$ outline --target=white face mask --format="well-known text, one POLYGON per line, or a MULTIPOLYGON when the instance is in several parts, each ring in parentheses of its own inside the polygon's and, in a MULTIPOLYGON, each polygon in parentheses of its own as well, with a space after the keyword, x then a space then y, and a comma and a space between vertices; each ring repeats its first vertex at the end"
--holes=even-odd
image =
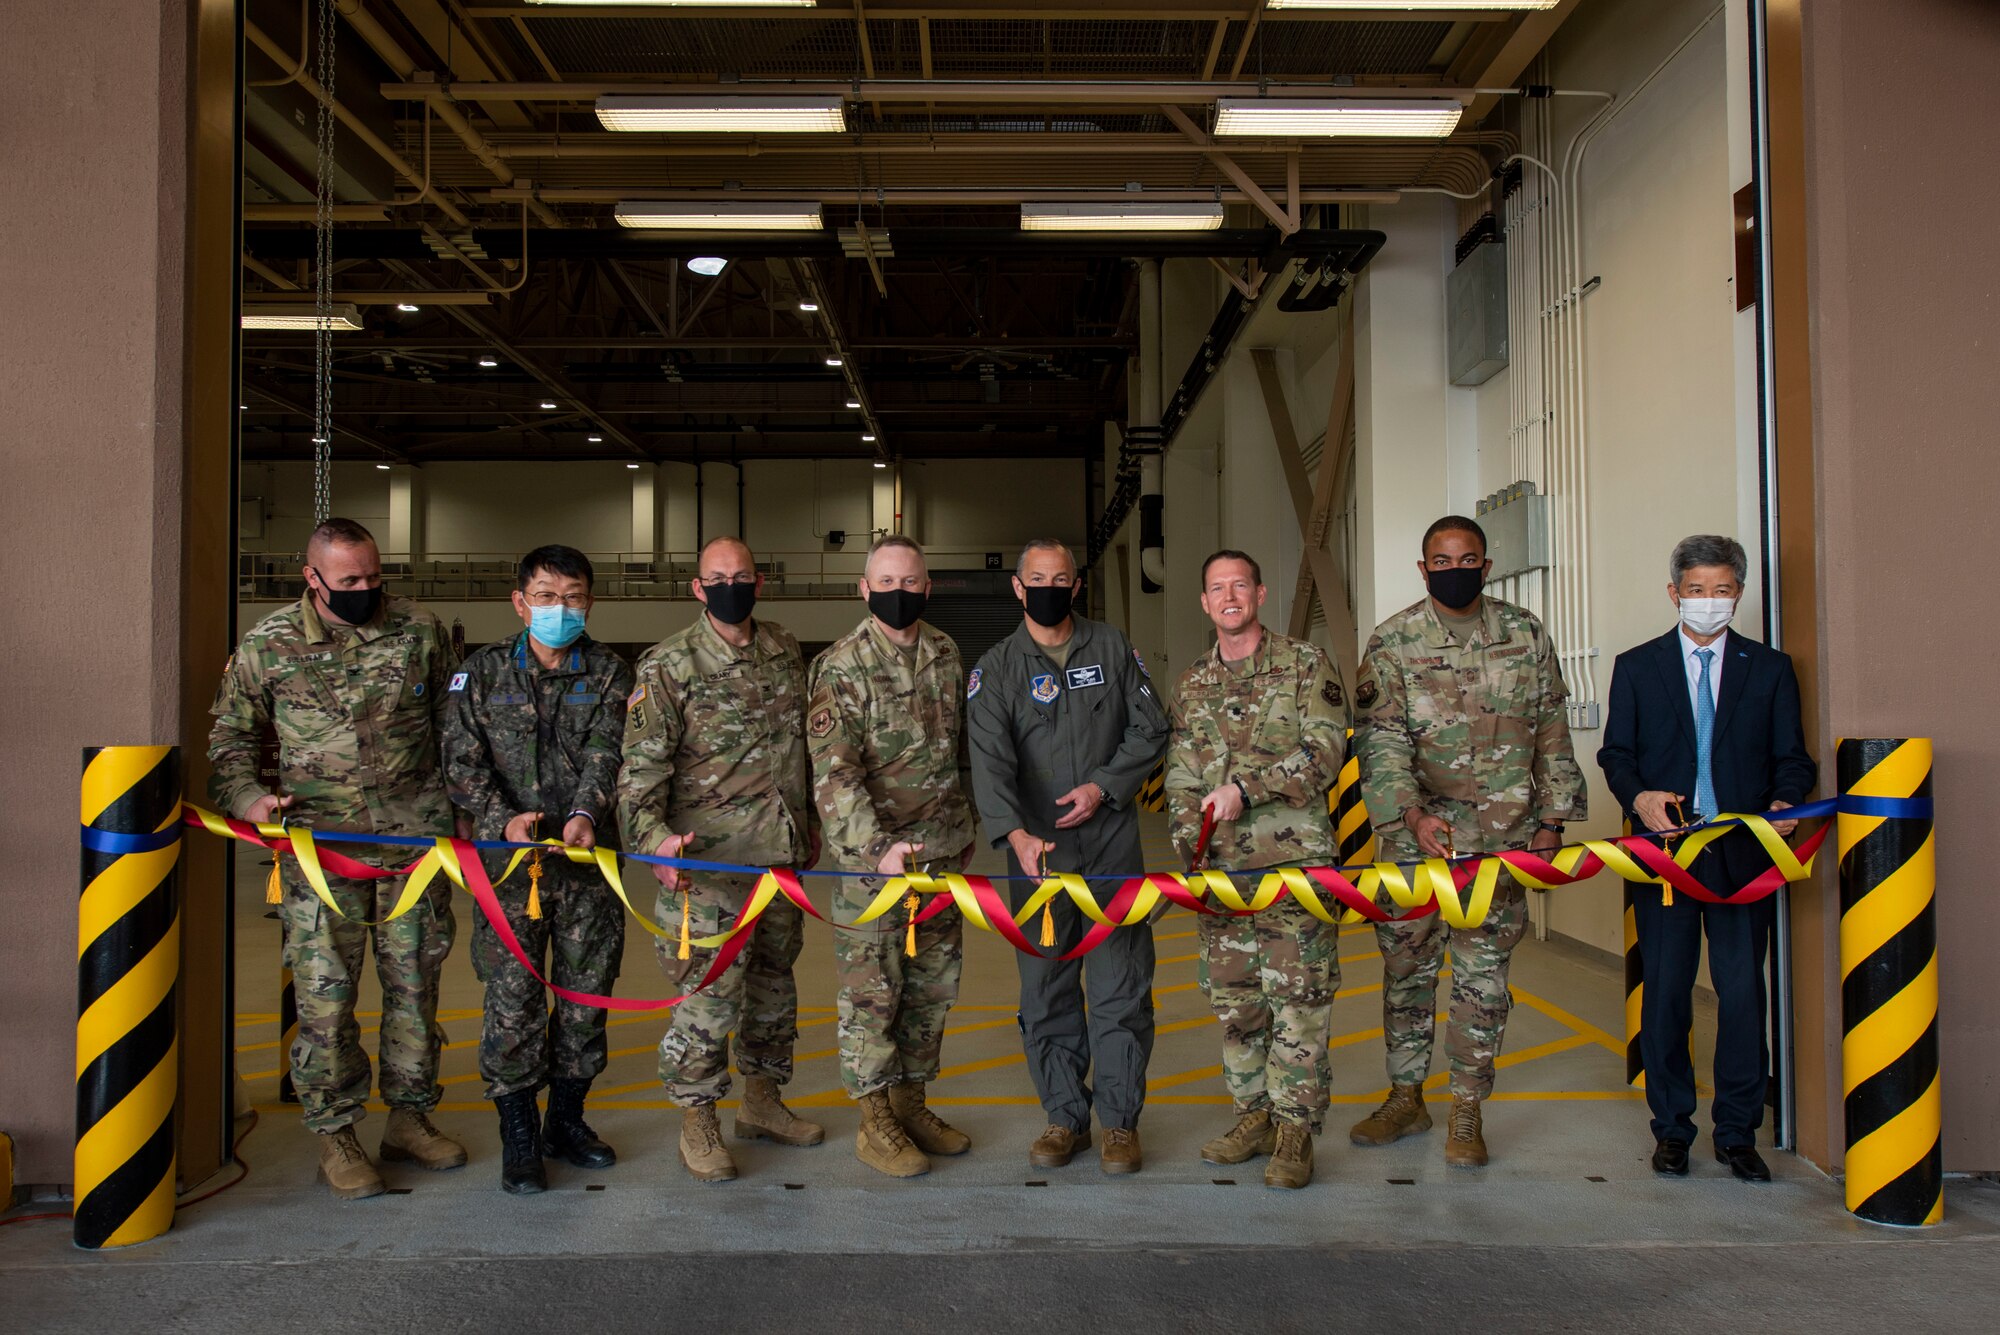
POLYGON ((1693 634, 1705 636, 1716 634, 1729 625, 1735 613, 1736 600, 1724 598, 1681 598, 1679 602, 1680 621, 1693 634))

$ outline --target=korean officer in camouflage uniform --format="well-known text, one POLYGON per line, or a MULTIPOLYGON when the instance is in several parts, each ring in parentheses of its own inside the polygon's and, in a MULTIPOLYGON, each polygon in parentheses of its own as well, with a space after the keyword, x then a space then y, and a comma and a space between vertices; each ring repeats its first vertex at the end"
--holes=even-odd
MULTIPOLYGON (((1203 563, 1201 603, 1216 629, 1217 644, 1187 669, 1177 686, 1165 786, 1173 839, 1184 857, 1193 862, 1205 814, 1216 822, 1203 865, 1237 876, 1242 891, 1254 891, 1261 872, 1281 867, 1324 866, 1340 861, 1325 797, 1345 759, 1348 712, 1338 673, 1322 649, 1263 628, 1257 616, 1266 594, 1257 562, 1242 552, 1223 549, 1203 563)), ((1203 1160, 1232 1165, 1267 1153, 1266 1186, 1300 1189, 1313 1177, 1314 1147, 1329 1101, 1331 1007, 1339 984, 1338 931, 1288 895, 1252 917, 1204 916, 1199 919, 1201 983, 1223 1027, 1223 1075, 1238 1117, 1232 1129, 1203 1146, 1203 1160)))
MULTIPOLYGON (((305 596, 250 629, 226 669, 212 709, 210 797, 235 817, 257 822, 290 819, 312 827, 429 838, 454 832, 437 747, 452 661, 446 630, 432 613, 406 600, 384 596, 379 552, 368 530, 351 520, 329 517, 314 530, 306 547, 305 596), (279 747, 280 792, 267 792, 257 776, 261 735, 274 729, 279 747)), ((370 928, 397 902, 400 880, 326 878, 341 913, 330 912, 301 876, 295 859, 281 857, 286 951, 297 984, 298 1032, 289 1056, 307 1127, 320 1134, 319 1172, 336 1196, 351 1199, 381 1194, 386 1186, 355 1136, 371 1088, 371 1065, 360 1044, 354 1008, 370 936, 384 996, 380 1030, 380 1094, 390 1110, 380 1146, 381 1157, 441 1170, 463 1165, 466 1151, 437 1131, 427 1116, 442 1096, 437 1077, 442 1034, 437 1021, 439 971, 453 943, 455 923, 446 883, 437 881, 408 913, 370 928)), ((370 865, 389 867, 407 862, 408 850, 360 845, 346 851, 370 865)))
MULTIPOLYGON (((1565 821, 1585 818, 1587 792, 1573 753, 1565 712, 1566 691, 1553 645, 1538 619, 1521 608, 1481 595, 1489 563, 1483 531, 1473 520, 1449 515, 1430 526, 1421 545, 1428 597, 1382 622, 1369 642, 1356 687, 1356 739, 1364 803, 1378 831, 1382 859, 1400 861, 1522 848, 1546 852, 1561 845, 1565 821)), ((1384 1025, 1391 1091, 1383 1106, 1350 1130, 1354 1144, 1381 1145, 1431 1127, 1421 1092, 1430 1068, 1438 974, 1448 940, 1454 961, 1447 1045, 1451 1069, 1452 1109, 1445 1155, 1451 1165, 1477 1167, 1487 1163, 1480 1106, 1490 1093, 1511 999, 1507 980, 1510 955, 1527 927, 1526 891, 1504 873, 1485 922, 1470 931, 1453 931, 1436 914, 1376 927, 1385 970, 1384 1025)))
MULTIPOLYGON (((965 687, 973 788, 989 842, 1007 848, 1015 910, 1037 889, 1032 876, 1044 869, 1089 875, 1138 870, 1144 863, 1134 797, 1166 745, 1167 719, 1136 653, 1117 629, 1072 614, 1077 574, 1073 556, 1061 542, 1037 539, 1023 548, 1013 586, 1027 613, 1021 626, 984 656, 965 687)), ((1093 1095, 1103 1136, 1099 1167, 1107 1173, 1136 1173, 1143 1163, 1137 1130, 1153 1038, 1154 941, 1149 923, 1119 929, 1082 961, 1055 958, 1080 942, 1088 922, 1065 896, 1050 905, 1055 942, 1048 957, 1018 953, 1022 1042, 1049 1126, 1029 1149, 1030 1164, 1058 1168, 1089 1146, 1093 1095), (1094 1066, 1096 1090, 1086 1083, 1094 1066)))
MULTIPOLYGON (((475 838, 520 843, 556 836, 573 848, 616 847, 611 812, 632 671, 614 651, 587 636, 594 572, 585 554, 565 546, 544 546, 521 559, 513 605, 527 629, 472 653, 449 683, 443 755, 452 802, 473 822, 475 838)), ((617 1157, 582 1118, 585 1096, 606 1062, 606 1011, 557 998, 552 1017, 544 985, 514 958, 482 915, 474 923, 474 965, 486 987, 479 1064, 501 1125, 503 1189, 520 1195, 546 1189, 544 1153, 580 1167, 609 1167, 617 1157), (545 1083, 550 1090, 546 1123, 538 1125, 536 1094, 545 1083)), ((495 890, 519 945, 548 980, 573 991, 607 996, 618 975, 624 943, 623 907, 596 867, 543 853, 538 886, 526 862, 495 890), (527 912, 531 886, 538 897, 539 918, 527 912)), ((513 855, 495 850, 483 856, 496 880, 513 855)))
MULTIPOLYGON (((970 858, 974 831, 957 761, 964 675, 960 655, 951 638, 920 620, 931 587, 921 548, 908 538, 893 534, 874 543, 859 587, 870 616, 814 660, 806 726, 817 807, 830 864, 845 873, 833 898, 835 924, 852 923, 890 878, 908 871, 960 871, 970 858)), ((894 1178, 927 1173, 930 1155, 964 1154, 971 1141, 927 1107, 925 1085, 937 1077, 946 1015, 957 996, 962 968, 962 916, 949 906, 913 928, 914 954, 905 954, 915 910, 906 902, 865 927, 835 926, 840 1061, 843 1084, 863 1113, 855 1147, 860 1161, 894 1178)))
MULTIPOLYGON (((705 609, 689 626, 643 654, 628 719, 618 805, 630 848, 754 866, 807 867, 813 861, 813 820, 803 728, 805 668, 798 642, 778 624, 751 616, 762 583, 752 551, 736 537, 717 537, 700 551, 692 590, 705 609)), ((679 1140, 680 1162, 700 1181, 731 1181, 738 1170, 722 1141, 715 1106, 730 1090, 731 1037, 745 1089, 734 1123, 735 1136, 803 1147, 820 1143, 824 1129, 791 1113, 778 1092, 792 1077, 799 1002, 793 969, 803 944, 802 914, 782 897, 769 903, 739 955, 710 987, 675 1007, 660 1047, 659 1077, 683 1114, 679 1140)), ((755 885, 757 876, 658 867, 657 921, 677 936, 685 912, 690 937, 718 936, 735 920, 755 885)), ((677 988, 692 987, 714 961, 711 950, 693 947, 680 959, 677 940, 658 941, 660 960, 677 988)))

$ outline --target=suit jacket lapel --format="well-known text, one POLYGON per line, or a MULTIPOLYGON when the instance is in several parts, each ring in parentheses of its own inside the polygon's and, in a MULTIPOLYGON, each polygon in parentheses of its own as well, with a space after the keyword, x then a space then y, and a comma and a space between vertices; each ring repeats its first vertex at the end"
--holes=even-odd
POLYGON ((1718 736, 1727 728, 1737 706, 1745 694, 1748 678, 1754 669, 1755 659, 1744 641, 1732 631, 1725 642, 1728 647, 1720 684, 1715 730, 1718 736))

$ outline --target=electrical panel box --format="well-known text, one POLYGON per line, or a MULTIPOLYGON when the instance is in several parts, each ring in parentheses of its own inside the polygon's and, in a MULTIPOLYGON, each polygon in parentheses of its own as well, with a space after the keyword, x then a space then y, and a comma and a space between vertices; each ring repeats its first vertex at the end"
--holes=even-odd
POLYGON ((1548 507, 1549 497, 1537 494, 1533 482, 1518 482, 1477 502, 1476 517, 1487 537, 1487 554, 1493 565, 1488 579, 1496 580, 1550 567, 1552 561, 1548 507))
POLYGON ((1509 364, 1506 243, 1494 240, 1476 245, 1447 277, 1448 378, 1453 385, 1469 387, 1482 384, 1509 364))

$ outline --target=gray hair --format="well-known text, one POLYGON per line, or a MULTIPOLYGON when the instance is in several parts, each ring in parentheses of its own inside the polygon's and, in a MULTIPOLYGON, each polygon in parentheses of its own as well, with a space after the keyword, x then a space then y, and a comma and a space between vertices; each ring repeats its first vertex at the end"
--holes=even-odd
POLYGON ((1073 553, 1066 543, 1050 538, 1034 538, 1025 543, 1018 558, 1015 574, 1017 578, 1023 577, 1027 557, 1032 551, 1059 551, 1067 557, 1073 576, 1077 571, 1077 564, 1073 553))
POLYGON ((1732 569, 1740 587, 1747 584, 1747 559, 1743 546, 1734 539, 1722 535, 1698 534, 1683 539, 1674 547, 1670 559, 1670 580, 1677 587, 1688 569, 1701 566, 1727 566, 1732 569))

